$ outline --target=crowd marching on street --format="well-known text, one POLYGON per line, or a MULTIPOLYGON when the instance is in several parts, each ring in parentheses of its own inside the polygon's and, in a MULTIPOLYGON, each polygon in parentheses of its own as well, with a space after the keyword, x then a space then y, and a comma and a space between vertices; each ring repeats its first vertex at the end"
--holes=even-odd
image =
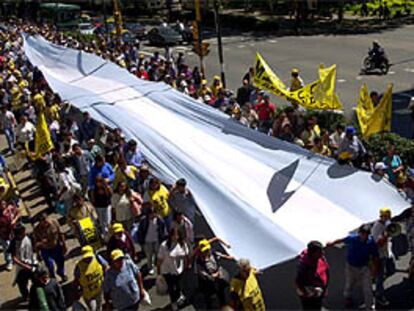
MULTIPOLYGON (((254 86, 254 68, 250 68, 241 79, 241 85, 234 93, 224 88, 219 75, 208 81, 199 67, 189 68, 183 53, 174 54, 169 51, 167 59, 158 52, 149 57, 141 53, 138 45, 111 40, 102 35, 89 42, 80 42, 46 25, 40 27, 16 21, 8 21, 0 32, 0 127, 7 140, 9 153, 17 157, 25 152, 27 164, 38 181, 49 207, 33 224, 33 230, 23 223, 19 211, 20 198, 13 194, 5 176, 8 169, 4 156, 0 155, 0 196, 0 238, 7 270, 16 270, 16 282, 22 299, 28 302, 29 310, 63 310, 69 307, 61 286, 73 275, 73 290, 87 310, 137 310, 141 304, 150 303, 151 298, 143 283, 146 277, 156 276, 157 292, 169 295, 172 311, 192 303, 197 309, 225 309, 266 310, 257 275, 264 273, 253 267, 248 258, 234 258, 223 252, 229 245, 218 237, 209 237, 195 234, 196 204, 186 180, 181 178, 172 185, 164 184, 161 176, 156 176, 136 140, 127 138, 120 128, 110 128, 98 123, 86 112, 79 112, 50 89, 41 72, 32 66, 24 54, 22 34, 39 34, 59 45, 93 53, 126 69, 141 79, 164 83, 192 97, 202 105, 209 105, 222 111, 245 126, 328 157, 333 157, 345 165, 351 165, 381 175, 413 201, 412 209, 394 218, 386 206, 379 211, 379 218, 372 226, 364 224, 354 233, 327 245, 345 244, 347 248, 344 296, 346 307, 359 307, 353 296, 354 289, 361 285, 365 309, 374 309, 376 305, 388 305, 383 284, 392 266, 392 257, 389 251, 390 234, 388 228, 390 222, 404 222, 407 232, 409 250, 414 250, 414 164, 411 159, 402 159, 391 145, 382 159, 375 159, 359 137, 353 125, 338 124, 333 132, 321 127, 316 116, 308 116, 304 108, 293 101, 286 108, 272 103, 270 95, 254 86), (36 154, 36 135, 40 114, 44 115, 54 148, 43 154, 36 154), (65 256, 68 252, 67 239, 78 239, 81 245, 81 257, 73 271, 66 271, 65 256), (233 276, 223 267, 223 259, 237 262, 238 272, 233 276), (66 233, 51 214, 62 215, 71 229, 66 233), (86 231, 95 228, 93 244, 86 231), (187 295, 185 288, 193 286, 193 295, 187 295), (194 277, 189 285, 189 273, 194 277)), ((329 287, 329 266, 324 254, 325 245, 311 240, 306 248, 299 256, 295 284, 303 309, 321 309, 329 287)), ((298 90, 304 86, 299 69, 293 68, 290 90, 298 90)), ((410 280, 414 281, 414 260, 407 269, 410 280)), ((371 96, 374 103, 380 101, 374 91, 371 96)))

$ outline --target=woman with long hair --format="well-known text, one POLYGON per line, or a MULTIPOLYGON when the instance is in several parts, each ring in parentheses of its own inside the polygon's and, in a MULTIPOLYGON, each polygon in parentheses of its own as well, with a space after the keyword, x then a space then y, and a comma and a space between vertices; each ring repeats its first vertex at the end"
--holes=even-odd
POLYGON ((189 263, 189 249, 183 238, 179 234, 178 230, 176 228, 172 228, 169 232, 168 238, 161 244, 158 252, 157 267, 157 272, 158 278, 164 278, 168 286, 168 292, 170 297, 172 309, 174 310, 178 310, 178 306, 184 302, 185 298, 181 290, 181 278, 189 263))

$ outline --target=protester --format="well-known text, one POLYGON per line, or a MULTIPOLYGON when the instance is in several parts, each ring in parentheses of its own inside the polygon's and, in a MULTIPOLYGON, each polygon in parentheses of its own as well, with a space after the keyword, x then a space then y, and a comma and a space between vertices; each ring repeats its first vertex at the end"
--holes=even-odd
POLYGON ((95 179, 95 186, 91 192, 91 200, 96 210, 97 218, 99 222, 99 225, 102 235, 106 238, 108 234, 110 225, 112 220, 111 204, 112 194, 112 189, 109 184, 108 180, 103 178, 101 175, 97 175, 95 179))
POLYGON ((317 241, 312 241, 307 245, 307 249, 300 254, 296 278, 296 285, 297 293, 301 301, 302 309, 307 310, 321 310, 324 297, 326 296, 329 282, 329 266, 323 252, 323 245, 317 241))
POLYGON ((91 246, 87 245, 81 248, 81 255, 82 257, 77 263, 74 270, 74 278, 73 285, 76 291, 79 292, 79 297, 82 297, 85 301, 89 310, 94 311, 102 310, 103 300, 102 286, 105 272, 109 267, 107 262, 100 256, 94 253, 94 249, 91 246))
POLYGON ((130 188, 125 182, 120 182, 117 187, 113 196, 111 205, 112 205, 114 217, 113 218, 117 223, 122 223, 125 228, 130 231, 135 220, 141 213, 142 205, 143 202, 141 196, 130 188))
POLYGON ((29 310, 45 310, 62 311, 66 310, 65 301, 62 289, 58 282, 53 278, 50 277, 47 269, 42 266, 36 270, 34 277, 34 281, 30 290, 29 310))
POLYGON ((154 273, 154 265, 156 264, 158 251, 161 244, 165 239, 166 235, 166 231, 164 222, 162 218, 156 214, 154 209, 150 206, 146 211, 146 215, 143 216, 139 222, 138 231, 138 240, 145 253, 147 261, 148 274, 153 275, 154 273))
POLYGON ((174 212, 180 212, 186 216, 190 221, 193 225, 195 220, 196 204, 191 192, 187 187, 187 182, 184 178, 180 178, 171 189, 168 202, 174 212))
POLYGON ((296 91, 302 88, 303 88, 304 85, 303 81, 299 75, 299 69, 295 68, 294 67, 291 71, 291 76, 292 76, 290 88, 290 91, 296 91))
POLYGON ((10 244, 9 251, 13 259, 13 261, 16 266, 16 275, 15 282, 17 283, 21 296, 23 300, 27 300, 29 297, 29 292, 28 285, 33 276, 34 271, 36 270, 37 262, 35 255, 34 250, 31 239, 29 237, 26 233, 26 228, 20 224, 15 228, 14 233, 14 237, 10 244))
POLYGON ((89 173, 88 184, 90 190, 94 190, 94 189, 96 185, 96 178, 99 174, 102 178, 107 179, 107 181, 111 186, 114 179, 114 173, 113 169, 111 165, 105 161, 104 157, 100 154, 95 155, 95 162, 91 169, 89 173))
POLYGON ((164 278, 168 286, 168 291, 171 303, 171 309, 176 310, 186 301, 181 289, 181 279, 183 274, 189 263, 189 249, 183 238, 179 234, 178 229, 172 228, 169 232, 168 238, 160 245, 157 258, 157 276, 164 278))
POLYGON ((395 146, 393 145, 389 147, 387 151, 387 155, 382 159, 382 161, 386 166, 386 173, 390 182, 394 184, 400 183, 399 178, 403 174, 404 168, 403 162, 399 156, 395 154, 395 146))
POLYGON ((152 204, 153 207, 157 214, 163 218, 167 229, 169 231, 172 219, 172 213, 168 202, 170 193, 166 187, 162 184, 158 178, 152 177, 149 182, 149 186, 147 191, 144 197, 144 202, 148 202, 152 204))
POLYGON ((193 225, 189 219, 180 212, 175 212, 173 216, 173 220, 171 224, 171 228, 173 228, 177 229, 181 238, 190 246, 191 246, 194 240, 194 232, 193 225))
POLYGON ((345 132, 345 136, 342 141, 338 148, 337 153, 339 159, 343 161, 351 161, 355 167, 359 167, 366 152, 365 148, 356 135, 356 129, 352 126, 347 126, 345 132))
POLYGON ((376 285, 375 289, 376 299, 377 302, 384 306, 388 305, 389 303, 385 296, 384 283, 387 276, 387 268, 390 261, 391 260, 389 252, 389 246, 388 239, 389 239, 386 227, 390 224, 391 216, 391 210, 388 208, 382 208, 380 211, 380 219, 375 222, 372 228, 372 235, 378 247, 379 258, 378 267, 378 271, 376 277, 376 285))
POLYGON ((13 266, 12 256, 9 249, 10 243, 13 237, 13 232, 20 218, 20 213, 16 206, 12 203, 9 203, 4 200, 0 200, 0 243, 3 249, 3 253, 7 271, 11 271, 13 266))
POLYGON ((98 219, 97 216, 96 211, 92 204, 84 199, 84 197, 80 194, 74 194, 73 201, 72 205, 68 211, 67 216, 67 222, 71 228, 73 234, 79 239, 80 233, 77 226, 80 220, 87 218, 90 218, 94 223, 98 219))
POLYGON ((327 244, 327 246, 332 246, 341 243, 345 243, 347 246, 347 259, 345 267, 345 285, 344 294, 347 308, 354 306, 354 302, 352 296, 354 288, 359 284, 362 286, 364 300, 364 304, 358 307, 368 310, 373 310, 375 307, 371 282, 371 270, 369 266, 370 261, 372 260, 374 265, 374 277, 378 268, 378 262, 379 258, 378 249, 373 237, 370 234, 371 230, 369 225, 362 225, 358 230, 357 234, 352 233, 345 238, 336 240, 327 244))
POLYGON ((136 252, 133 240, 128 231, 125 230, 122 224, 118 223, 114 223, 111 228, 112 234, 107 244, 107 252, 110 253, 116 249, 120 249, 125 255, 130 257, 131 259, 135 259, 136 255, 136 252))
POLYGON ((40 252, 40 254, 49 271, 49 274, 52 278, 55 277, 55 273, 54 262, 57 267, 57 273, 65 283, 67 279, 64 266, 65 264, 65 260, 64 256, 67 251, 66 243, 64 234, 61 232, 59 223, 49 217, 45 214, 42 214, 38 224, 34 229, 33 233, 34 239, 34 244, 36 252, 40 252))
POLYGON ((262 311, 266 310, 264 301, 260 287, 258 281, 256 277, 258 271, 252 267, 251 268, 250 261, 247 259, 243 258, 238 261, 238 274, 231 280, 230 287, 230 306, 235 310, 240 309, 247 310, 262 311))
POLYGON ((204 305, 199 307, 202 309, 219 309, 225 306, 229 303, 229 281, 230 281, 228 272, 220 265, 219 260, 222 258, 229 260, 233 260, 234 258, 212 250, 211 245, 208 240, 204 239, 198 243, 200 252, 198 256, 195 257, 195 261, 199 287, 198 289, 204 299, 204 305))
POLYGON ((108 309, 125 310, 138 310, 140 302, 144 298, 145 292, 142 276, 138 267, 133 263, 131 259, 125 256, 122 250, 118 249, 111 250, 111 265, 105 276, 103 283, 103 289, 105 300, 108 305, 108 309))
POLYGON ((14 114, 10 111, 8 110, 6 105, 2 105, 0 108, 0 129, 2 130, 6 137, 9 149, 9 152, 14 153, 15 151, 15 138, 16 134, 15 132, 15 128, 17 124, 14 114))

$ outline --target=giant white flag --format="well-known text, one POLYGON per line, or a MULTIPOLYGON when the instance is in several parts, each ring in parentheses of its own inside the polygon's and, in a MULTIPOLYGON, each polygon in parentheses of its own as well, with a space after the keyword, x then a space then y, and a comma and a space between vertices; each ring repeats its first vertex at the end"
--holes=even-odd
POLYGON ((42 38, 27 36, 24 44, 25 52, 30 61, 41 70, 53 90, 66 100, 83 111, 89 111, 95 119, 108 125, 121 128, 129 138, 135 138, 157 173, 171 183, 182 177, 186 178, 202 213, 216 235, 231 243, 230 253, 237 257, 248 257, 258 268, 264 268, 291 258, 304 248, 308 241, 315 239, 323 242, 344 236, 362 223, 374 220, 380 208, 387 206, 396 214, 409 206, 391 185, 376 178, 369 173, 336 164, 334 160, 315 155, 299 147, 270 137, 249 129, 233 121, 226 115, 174 90, 164 83, 155 83, 141 80, 114 64, 91 54, 51 44, 42 38))

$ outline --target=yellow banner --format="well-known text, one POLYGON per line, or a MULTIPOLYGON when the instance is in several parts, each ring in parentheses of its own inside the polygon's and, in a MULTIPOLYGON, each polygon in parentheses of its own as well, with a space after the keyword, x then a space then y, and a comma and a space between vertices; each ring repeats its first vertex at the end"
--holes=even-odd
POLYGON ((277 96, 286 97, 289 92, 284 84, 276 75, 264 60, 260 54, 256 53, 255 73, 254 78, 254 84, 261 89, 271 92, 277 96))
MULTIPOLYGON (((36 129, 34 141, 35 145, 34 155, 30 157, 33 158, 31 159, 36 159, 53 149, 53 143, 51 139, 50 132, 48 126, 46 122, 45 116, 43 111, 40 111, 37 117, 36 129)), ((30 156, 30 152, 29 155, 30 156)))
POLYGON ((259 53, 257 53, 256 58, 254 84, 258 87, 279 96, 284 97, 288 100, 297 102, 302 106, 308 109, 329 110, 329 109, 334 110, 342 109, 342 106, 336 93, 335 92, 336 70, 336 64, 328 68, 320 68, 319 74, 320 78, 298 90, 290 92, 283 83, 266 63, 259 53))
POLYGON ((361 89, 360 94, 358 105, 356 110, 359 123, 363 137, 367 139, 374 134, 391 130, 392 108, 392 93, 393 85, 389 84, 378 105, 375 108, 371 100, 367 86, 364 84, 361 89))

